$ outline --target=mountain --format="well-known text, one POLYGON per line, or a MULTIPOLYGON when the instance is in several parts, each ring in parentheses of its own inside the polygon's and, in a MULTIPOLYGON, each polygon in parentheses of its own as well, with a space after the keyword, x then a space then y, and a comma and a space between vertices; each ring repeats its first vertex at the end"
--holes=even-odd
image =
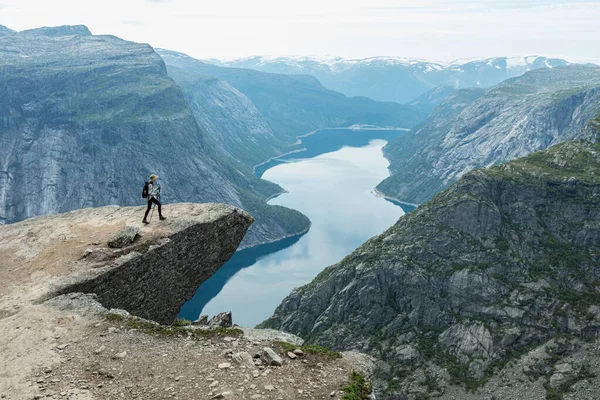
POLYGON ((14 33, 14 31, 2 25, 0 25, 0 36, 4 36, 9 35, 14 33))
POLYGON ((411 102, 409 104, 425 114, 428 115, 440 104, 449 96, 457 90, 447 86, 438 86, 424 93, 411 102))
POLYGON ((378 190, 388 196, 412 203, 421 203, 427 200, 470 170, 510 160, 573 138, 577 138, 588 121, 600 111, 600 68, 574 65, 533 71, 507 81, 485 91, 478 89, 461 90, 450 96, 436 108, 425 122, 408 135, 387 145, 383 150, 390 163, 391 176, 378 185, 378 190))
POLYGON ((371 354, 379 360, 378 391, 397 398, 418 399, 433 397, 442 399, 523 398, 531 399, 560 398, 567 391, 573 391, 572 399, 592 399, 600 383, 600 362, 596 350, 600 333, 600 169, 600 129, 596 128, 594 142, 583 140, 564 143, 505 164, 471 172, 430 201, 404 216, 386 232, 371 239, 337 264, 327 268, 309 284, 293 291, 261 326, 280 329, 302 336, 310 343, 341 349, 355 349, 371 354))
MULTIPOLYGON (((245 208, 255 216, 256 221, 244 241, 244 246, 272 241, 308 229, 309 221, 301 213, 281 207, 267 206, 263 200, 283 190, 277 185, 257 179, 248 168, 219 151, 211 132, 200 127, 182 90, 167 74, 165 64, 149 45, 124 41, 113 36, 92 36, 85 27, 43 28, 0 37, 0 185, 0 222, 9 223, 40 215, 109 204, 132 205, 143 203, 140 193, 144 182, 151 172, 161 176, 164 202, 222 202, 245 208)), ((245 120, 246 115, 242 112, 229 118, 245 120)))
POLYGON ((166 50, 156 49, 169 67, 174 67, 200 76, 216 78, 227 82, 248 97, 268 122, 275 133, 289 144, 296 143, 296 137, 318 129, 364 124, 410 128, 424 119, 424 115, 412 107, 391 103, 378 102, 362 97, 349 98, 339 93, 324 88, 318 80, 308 75, 289 75, 268 73, 247 69, 219 67, 192 58, 184 54, 166 50))
POLYGON ((409 103, 429 90, 439 86, 446 86, 458 89, 474 87, 491 87, 505 80, 539 68, 552 68, 570 64, 566 60, 536 56, 526 57, 498 57, 480 60, 456 61, 448 64, 412 59, 388 57, 378 57, 362 59, 345 59, 337 57, 318 58, 314 57, 250 57, 225 61, 211 59, 206 61, 217 65, 241 68, 247 68, 267 72, 289 74, 308 74, 314 76, 328 89, 338 91, 348 96, 364 96, 380 101, 392 101, 402 103, 409 103))
POLYGON ((269 123, 251 101, 242 93, 225 81, 214 78, 203 76, 174 67, 167 67, 168 73, 182 89, 198 123, 205 131, 210 132, 220 151, 250 168, 270 158, 283 153, 290 146, 291 138, 282 137, 274 132, 269 123))
POLYGON ((22 35, 43 36, 51 36, 55 37, 75 35, 87 36, 91 36, 92 34, 87 26, 81 25, 64 25, 62 26, 37 28, 18 32, 22 35))

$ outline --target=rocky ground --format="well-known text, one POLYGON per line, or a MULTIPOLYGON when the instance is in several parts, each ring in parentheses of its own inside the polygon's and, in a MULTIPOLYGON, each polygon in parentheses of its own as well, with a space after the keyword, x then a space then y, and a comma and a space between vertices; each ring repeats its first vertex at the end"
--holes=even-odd
POLYGON ((0 227, 0 373, 0 399, 24 400, 41 398, 79 400, 124 399, 301 399, 339 398, 351 372, 355 370, 368 374, 371 369, 369 358, 355 353, 333 358, 333 353, 320 349, 300 348, 301 339, 278 331, 229 328, 232 320, 187 327, 162 326, 150 321, 132 317, 124 311, 109 311, 99 301, 110 300, 111 290, 82 293, 66 290, 82 284, 94 289, 88 282, 102 282, 105 277, 122 277, 109 281, 111 287, 130 284, 130 301, 142 298, 149 308, 158 297, 171 294, 182 303, 187 295, 177 291, 180 280, 198 287, 196 280, 204 271, 210 276, 235 249, 252 218, 228 206, 213 204, 183 204, 170 206, 169 220, 137 228, 143 208, 107 207, 33 219, 21 223, 0 227), (175 250, 183 245, 195 260, 182 263, 182 259, 175 250), (282 341, 294 343, 283 348, 282 341), (168 273, 170 278, 163 280, 162 273, 168 273), (146 258, 158 259, 146 264, 146 258), (176 259, 165 257, 174 253, 176 259))
MULTIPOLYGON (((5 387, 0 390, 0 398, 10 399, 41 398, 78 400, 129 399, 340 399, 351 371, 366 371, 370 369, 369 360, 361 355, 350 353, 336 359, 335 353, 315 353, 298 346, 284 348, 277 338, 296 342, 300 339, 278 334, 274 331, 248 330, 246 335, 239 329, 196 330, 202 332, 198 337, 191 328, 180 328, 179 332, 165 333, 149 332, 147 328, 151 323, 108 312, 87 295, 71 294, 54 299, 47 304, 57 321, 67 321, 61 328, 57 327, 38 350, 52 353, 52 357, 39 358, 24 380, 28 395, 24 396, 24 391, 5 387), (80 318, 85 314, 85 323, 68 323, 80 318)), ((35 332, 37 327, 14 325, 14 331, 35 332)))

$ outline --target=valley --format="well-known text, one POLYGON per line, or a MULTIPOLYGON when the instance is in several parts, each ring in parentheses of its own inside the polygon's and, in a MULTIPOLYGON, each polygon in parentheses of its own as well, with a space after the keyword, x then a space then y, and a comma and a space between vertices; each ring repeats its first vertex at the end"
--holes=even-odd
POLYGON ((320 141, 317 134, 306 137, 314 139, 314 143, 305 143, 308 151, 292 154, 294 158, 285 158, 278 164, 266 170, 262 177, 287 189, 285 193, 269 201, 269 204, 277 204, 300 211, 311 220, 311 226, 307 233, 284 240, 280 243, 240 251, 199 288, 195 296, 182 307, 180 317, 195 321, 202 314, 214 315, 224 310, 232 311, 234 322, 243 326, 255 326, 270 316, 279 302, 294 288, 308 283, 326 266, 343 258, 368 238, 386 229, 412 207, 405 206, 405 210, 377 196, 373 191, 374 186, 388 175, 387 164, 381 151, 385 141, 377 138, 384 136, 393 137, 401 135, 401 131, 339 131, 337 146, 331 141, 320 141))
MULTIPOLYGON (((0 26, 0 279, 0 390, 1 399, 109 400, 115 398, 142 398, 403 400, 456 399, 596 400, 600 382, 600 66, 551 56, 483 57, 442 63, 404 57, 201 57, 202 51, 186 53, 90 31, 84 24, 15 30, 0 26), (151 174, 160 175, 162 209, 167 217, 141 223, 147 200, 139 193, 151 174)), ((156 40, 170 48, 190 49, 190 41, 156 40)), ((151 2, 147 9, 176 7, 175 2, 151 2)), ((217 37, 193 39, 207 46, 217 37)))

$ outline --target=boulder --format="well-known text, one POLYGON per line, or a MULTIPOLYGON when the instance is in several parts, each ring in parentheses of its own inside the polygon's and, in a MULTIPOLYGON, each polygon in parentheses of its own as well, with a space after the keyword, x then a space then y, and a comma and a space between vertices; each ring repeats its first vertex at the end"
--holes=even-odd
POLYGON ((208 326, 212 328, 220 327, 224 327, 227 328, 232 327, 232 316, 231 312, 224 312, 217 315, 210 319, 209 323, 208 321, 208 326))
POLYGON ((267 363, 267 364, 275 366, 280 366, 283 364, 283 360, 273 349, 266 347, 265 347, 263 351, 263 355, 267 363))
POLYGON ((247 352, 243 351, 243 352, 234 353, 232 357, 233 361, 242 366, 252 369, 256 366, 253 359, 251 355, 247 352))
POLYGON ((108 246, 112 248, 121 248, 133 243, 136 238, 139 234, 139 228, 131 226, 127 226, 122 230, 118 232, 108 240, 108 246))

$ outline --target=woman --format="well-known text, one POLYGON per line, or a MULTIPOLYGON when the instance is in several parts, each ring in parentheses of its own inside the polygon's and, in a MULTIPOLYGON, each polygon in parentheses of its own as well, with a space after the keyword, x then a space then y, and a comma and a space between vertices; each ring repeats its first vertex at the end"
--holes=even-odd
POLYGON ((159 200, 160 196, 160 187, 157 183, 158 175, 152 174, 149 179, 148 186, 148 204, 143 221, 144 224, 149 224, 147 217, 154 203, 158 206, 159 219, 164 221, 167 217, 162 216, 161 208, 161 204, 159 200))

